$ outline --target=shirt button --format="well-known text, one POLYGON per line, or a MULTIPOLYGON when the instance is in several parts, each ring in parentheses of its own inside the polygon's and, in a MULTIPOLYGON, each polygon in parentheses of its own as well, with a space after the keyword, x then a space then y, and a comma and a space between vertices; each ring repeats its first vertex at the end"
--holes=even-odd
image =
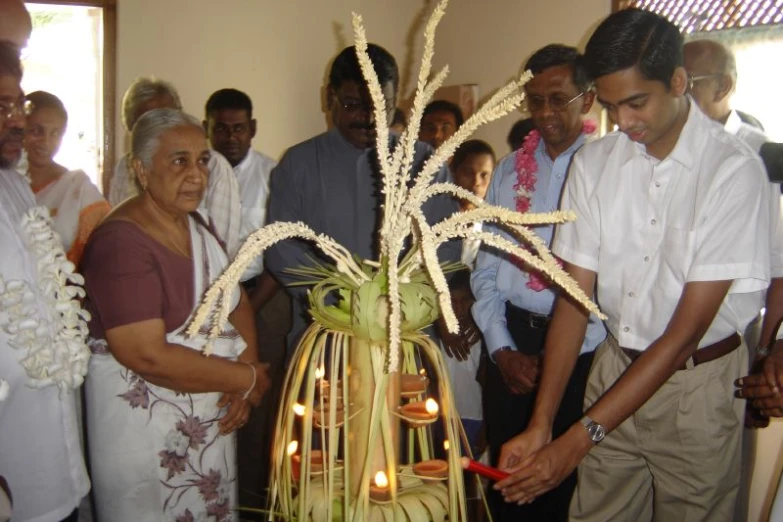
POLYGON ((625 332, 629 332, 630 330, 631 329, 627 326, 625 326, 624 328, 623 326, 623 331, 625 332))
POLYGON ((632 291, 628 293, 628 296, 632 298, 635 297, 635 293, 632 291))
POLYGON ((660 182, 656 181, 655 183, 655 187, 660 187, 661 183, 660 185, 660 182))
POLYGON ((650 225, 654 225, 658 222, 657 221, 656 219, 651 219, 650 223, 652 224, 650 225))
POLYGON ((649 262, 650 258, 649 256, 644 256, 644 260, 645 262, 649 262))

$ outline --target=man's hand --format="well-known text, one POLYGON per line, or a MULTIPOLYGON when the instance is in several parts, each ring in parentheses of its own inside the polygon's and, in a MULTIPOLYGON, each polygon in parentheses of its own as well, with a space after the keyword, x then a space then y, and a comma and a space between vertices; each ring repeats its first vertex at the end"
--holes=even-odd
MULTIPOLYGON (((575 424, 569 431, 554 441, 535 451, 514 470, 511 476, 495 484, 494 488, 501 491, 506 502, 515 502, 519 504, 530 503, 538 497, 556 487, 575 470, 578 465, 593 445, 582 425, 575 424)), ((518 446, 522 443, 517 439, 514 446, 518 446)))
POLYGON ((737 380, 734 384, 739 387, 736 393, 736 397, 747 399, 752 407, 760 411, 762 415, 778 417, 783 417, 783 394, 780 390, 783 386, 783 341, 777 341, 769 354, 760 365, 760 372, 737 380))
POLYGON ((464 361, 469 357, 470 351, 473 345, 480 340, 480 334, 471 317, 462 317, 458 318, 460 329, 458 334, 449 333, 442 315, 437 321, 438 335, 443 345, 446 355, 460 361, 464 361))
POLYGON ((500 371, 506 385, 513 394, 525 394, 529 393, 536 387, 540 368, 540 357, 526 355, 514 350, 507 350, 503 351, 496 351, 494 355, 495 361, 500 371))
POLYGON ((245 425, 250 415, 251 405, 248 400, 243 400, 241 396, 237 394, 223 394, 217 404, 219 408, 228 407, 226 414, 219 420, 219 430, 222 435, 227 435, 245 425))
POLYGON ((546 445, 551 442, 551 429, 541 428, 531 425, 523 432, 510 439, 502 446, 498 464, 499 469, 510 472, 520 468, 523 463, 534 453, 546 445))

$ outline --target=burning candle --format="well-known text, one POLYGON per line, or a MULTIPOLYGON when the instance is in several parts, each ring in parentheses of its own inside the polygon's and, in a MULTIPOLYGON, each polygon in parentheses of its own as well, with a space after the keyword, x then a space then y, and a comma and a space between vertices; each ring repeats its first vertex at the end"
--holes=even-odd
POLYGON ((450 443, 448 440, 444 440, 443 446, 445 451, 449 451, 450 449, 450 443))
POLYGON ((408 403, 400 407, 400 415, 413 424, 421 424, 431 422, 437 418, 439 410, 437 402, 431 398, 423 402, 421 401, 408 403))
POLYGON ((314 373, 316 379, 321 379, 323 378, 325 374, 325 370, 323 366, 321 366, 316 369, 314 373))
POLYGON ((501 470, 484 465, 467 457, 462 457, 461 462, 462 468, 470 472, 476 473, 493 481, 499 481, 507 478, 509 474, 501 470))
POLYGON ((370 498, 375 501, 380 502, 387 502, 391 500, 391 496, 389 486, 389 482, 386 473, 383 471, 378 471, 375 475, 373 482, 370 486, 370 498))
POLYGON ((299 403, 294 403, 292 407, 293 412, 298 416, 304 416, 306 410, 305 406, 299 403))

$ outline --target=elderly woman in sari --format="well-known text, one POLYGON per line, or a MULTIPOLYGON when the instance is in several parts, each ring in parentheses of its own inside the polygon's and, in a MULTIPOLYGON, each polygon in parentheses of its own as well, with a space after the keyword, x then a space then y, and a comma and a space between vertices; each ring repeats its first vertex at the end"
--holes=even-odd
POLYGON ((82 264, 92 319, 90 326, 93 352, 86 387, 89 448, 98 518, 103 522, 142 520, 171 521, 202 520, 235 520, 236 487, 234 431, 246 422, 251 406, 257 405, 268 386, 265 366, 258 363, 253 313, 246 294, 237 286, 230 322, 214 343, 212 356, 204 357, 205 336, 187 337, 184 332, 205 290, 227 265, 228 259, 220 243, 196 211, 207 187, 209 151, 203 129, 195 118, 173 109, 157 109, 144 114, 133 127, 131 161, 142 193, 123 202, 96 229, 86 249, 82 264))
POLYGON ((28 174, 37 203, 50 209, 54 227, 62 241, 68 260, 78 265, 85 245, 92 231, 110 210, 110 206, 83 170, 70 170, 53 160, 60 148, 67 125, 68 117, 64 104, 54 95, 40 90, 26 95, 32 110, 27 117, 24 144, 28 160, 28 174))

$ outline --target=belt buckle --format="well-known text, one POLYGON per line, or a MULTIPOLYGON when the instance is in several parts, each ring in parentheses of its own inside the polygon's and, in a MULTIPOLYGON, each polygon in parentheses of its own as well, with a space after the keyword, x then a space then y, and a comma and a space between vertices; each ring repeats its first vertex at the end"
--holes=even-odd
POLYGON ((539 314, 530 313, 528 320, 530 327, 537 329, 545 329, 548 325, 548 317, 543 315, 539 314))

